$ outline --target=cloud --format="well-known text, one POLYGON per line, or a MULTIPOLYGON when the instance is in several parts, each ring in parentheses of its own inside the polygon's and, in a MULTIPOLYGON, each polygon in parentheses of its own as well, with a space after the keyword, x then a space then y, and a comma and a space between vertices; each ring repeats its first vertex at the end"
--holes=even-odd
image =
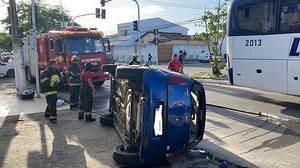
POLYGON ((161 6, 155 5, 151 5, 147 6, 141 8, 141 13, 144 15, 148 15, 155 14, 155 13, 164 11, 164 10, 161 6))

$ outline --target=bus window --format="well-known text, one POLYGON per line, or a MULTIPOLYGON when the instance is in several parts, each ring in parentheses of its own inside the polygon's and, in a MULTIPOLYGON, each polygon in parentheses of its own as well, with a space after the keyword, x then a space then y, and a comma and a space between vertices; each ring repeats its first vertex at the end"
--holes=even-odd
POLYGON ((237 13, 237 24, 239 28, 240 29, 248 32, 252 32, 256 34, 266 34, 274 32, 275 28, 275 21, 276 15, 274 2, 263 2, 265 3, 260 3, 241 6, 238 8, 237 13))
POLYGON ((282 1, 281 8, 281 13, 280 30, 282 32, 300 32, 300 4, 299 0, 289 0, 287 1, 282 1))

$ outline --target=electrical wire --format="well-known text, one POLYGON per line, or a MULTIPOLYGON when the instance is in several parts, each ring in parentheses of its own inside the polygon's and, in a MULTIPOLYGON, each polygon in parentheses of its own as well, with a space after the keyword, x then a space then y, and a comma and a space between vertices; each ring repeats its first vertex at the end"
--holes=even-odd
POLYGON ((5 4, 8 5, 9 3, 10 2, 5 2, 4 0, 0 0, 5 4))

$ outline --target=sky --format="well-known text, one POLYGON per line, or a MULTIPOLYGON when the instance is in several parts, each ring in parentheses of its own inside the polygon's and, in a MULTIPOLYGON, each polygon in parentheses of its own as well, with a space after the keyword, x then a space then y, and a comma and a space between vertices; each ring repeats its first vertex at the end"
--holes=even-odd
MULTIPOLYGON (((95 8, 106 9, 106 19, 101 19, 97 18, 93 15, 81 17, 76 18, 75 21, 83 27, 96 27, 101 30, 107 35, 113 34, 117 33, 117 24, 120 23, 132 22, 133 20, 137 20, 138 15, 137 12, 137 6, 135 2, 131 0, 112 0, 109 2, 107 2, 105 7, 101 7, 100 0, 42 0, 48 4, 57 5, 61 4, 65 9, 69 11, 70 16, 74 17, 80 15, 90 13, 95 13, 95 8)), ((140 6, 141 20, 145 19, 158 17, 183 26, 190 29, 189 34, 191 35, 204 30, 199 25, 198 21, 189 21, 192 20, 199 19, 202 14, 204 13, 204 9, 213 9, 217 4, 219 0, 188 0, 184 1, 180 0, 137 0, 140 6)), ((3 2, 7 2, 10 0, 0 0, 0 19, 6 18, 7 12, 7 6, 3 2)), ((4 31, 3 26, 4 25, 0 25, 0 32, 4 31)), ((17 3, 22 0, 16 0, 17 3)), ((32 0, 24 0, 30 2, 32 0)))

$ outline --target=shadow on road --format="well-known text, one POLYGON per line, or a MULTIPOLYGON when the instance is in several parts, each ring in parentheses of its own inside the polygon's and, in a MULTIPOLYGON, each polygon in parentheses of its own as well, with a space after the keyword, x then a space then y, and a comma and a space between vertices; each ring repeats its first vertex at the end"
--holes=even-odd
POLYGON ((215 139, 212 143, 219 142, 223 142, 220 140, 227 138, 240 134, 244 137, 252 133, 256 134, 247 139, 240 142, 241 144, 258 138, 264 137, 268 137, 269 134, 274 133, 278 133, 279 136, 271 139, 265 138, 263 139, 267 139, 260 145, 244 153, 248 153, 255 150, 262 149, 268 149, 265 151, 275 150, 287 147, 295 144, 300 142, 300 122, 296 121, 276 121, 271 119, 267 119, 263 117, 258 117, 260 116, 255 117, 247 115, 241 113, 228 110, 220 110, 214 107, 207 108, 214 113, 221 115, 225 118, 228 118, 235 121, 230 123, 224 123, 228 126, 232 127, 236 124, 243 123, 251 126, 251 127, 233 132, 223 137, 215 138, 217 136, 209 134, 213 131, 217 129, 223 129, 221 128, 211 129, 207 135, 215 139), (266 131, 262 133, 253 133, 259 129, 262 129, 266 131))

